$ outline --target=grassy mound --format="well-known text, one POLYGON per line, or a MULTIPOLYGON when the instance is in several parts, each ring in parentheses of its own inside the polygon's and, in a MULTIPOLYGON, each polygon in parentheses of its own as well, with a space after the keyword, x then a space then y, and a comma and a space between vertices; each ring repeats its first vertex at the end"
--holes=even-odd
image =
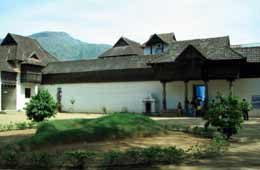
POLYGON ((161 125, 156 122, 145 116, 133 114, 120 113, 117 113, 95 119, 82 119, 60 120, 56 120, 42 123, 38 126, 37 131, 35 135, 20 142, 21 145, 31 146, 44 145, 48 145, 69 143, 84 142, 82 141, 91 142, 98 141, 115 139, 133 137, 140 136, 149 136, 160 133, 164 131, 161 125))

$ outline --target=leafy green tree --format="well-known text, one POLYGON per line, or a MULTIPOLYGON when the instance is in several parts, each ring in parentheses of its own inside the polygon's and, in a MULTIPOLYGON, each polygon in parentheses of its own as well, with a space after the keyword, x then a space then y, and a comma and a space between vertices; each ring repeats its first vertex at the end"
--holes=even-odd
POLYGON ((31 120, 38 122, 40 122, 48 118, 55 116, 56 112, 57 104, 53 98, 47 90, 40 90, 37 95, 33 96, 29 103, 26 103, 26 107, 25 108, 27 117, 31 120))
POLYGON ((217 96, 209 105, 208 111, 206 113, 204 117, 205 121, 206 119, 207 121, 205 125, 206 127, 210 126, 210 125, 215 127, 223 134, 229 139, 232 135, 236 134, 241 127, 243 120, 243 110, 242 110, 245 105, 240 99, 231 95, 227 96, 227 97, 219 95, 217 95, 217 96))

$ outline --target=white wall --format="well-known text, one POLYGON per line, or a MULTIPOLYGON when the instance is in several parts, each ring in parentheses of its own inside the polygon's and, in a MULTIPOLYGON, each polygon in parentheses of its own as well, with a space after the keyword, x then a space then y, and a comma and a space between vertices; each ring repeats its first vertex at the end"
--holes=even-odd
POLYGON ((0 111, 2 111, 2 100, 1 102, 2 98, 2 84, 1 75, 1 71, 0 74, 0 111))
MULTIPOLYGON (((240 79, 235 81, 234 84, 234 93, 235 95, 245 99, 250 102, 252 101, 252 96, 255 95, 260 95, 260 78, 249 78, 247 79, 240 79)), ((253 109, 250 113, 251 116, 260 116, 260 109, 253 109)))
POLYGON ((35 95, 36 94, 37 94, 39 86, 39 84, 31 83, 21 83, 20 78, 20 73, 17 74, 16 91, 17 95, 15 96, 17 97, 16 102, 16 110, 19 111, 24 109, 25 105, 25 103, 29 102, 30 100, 30 98, 25 98, 25 88, 31 88, 31 96, 35 95))
POLYGON ((184 94, 185 90, 184 82, 182 81, 177 81, 175 82, 170 82, 166 84, 166 91, 167 97, 166 95, 167 103, 167 108, 170 109, 176 109, 177 107, 178 102, 182 102, 181 103, 184 108, 184 102, 185 98, 184 94))
MULTIPOLYGON (((142 100, 150 94, 156 99, 157 112, 162 109, 162 84, 158 81, 152 81, 148 82, 131 82, 109 83, 90 83, 68 84, 44 85, 40 87, 48 89, 56 100, 57 87, 62 87, 62 105, 64 111, 81 112, 102 112, 101 107, 106 107, 110 111, 121 111, 123 107, 127 107, 130 112, 142 112, 143 110, 142 100), (69 100, 75 99, 76 101, 73 107, 69 100)), ((234 82, 234 95, 244 98, 251 102, 252 95, 260 95, 260 78, 258 79, 239 79, 234 82)), ((166 84, 167 104, 168 109, 173 109, 177 107, 177 103, 181 102, 184 107, 184 95, 185 87, 183 81, 177 81, 175 82, 170 82, 166 84)), ((229 82, 225 80, 210 80, 208 83, 208 91, 210 100, 216 96, 218 92, 224 95, 229 95, 229 82)), ((193 95, 193 85, 201 85, 205 83, 202 81, 188 81, 188 98, 191 102, 193 95)), ((260 116, 260 110, 254 110, 249 114, 260 116)))
POLYGON ((48 89, 48 90, 56 100, 57 88, 62 87, 62 107, 63 111, 78 112, 102 112, 102 107, 106 107, 108 111, 112 112, 115 111, 121 111, 124 106, 131 112, 137 112, 139 113, 143 111, 143 105, 142 100, 150 94, 157 100, 156 106, 158 111, 161 106, 162 91, 162 87, 159 81, 151 81, 149 82, 130 82, 108 83, 89 83, 67 84, 43 85, 42 88, 48 89), (72 108, 71 99, 75 99, 75 103, 72 108))

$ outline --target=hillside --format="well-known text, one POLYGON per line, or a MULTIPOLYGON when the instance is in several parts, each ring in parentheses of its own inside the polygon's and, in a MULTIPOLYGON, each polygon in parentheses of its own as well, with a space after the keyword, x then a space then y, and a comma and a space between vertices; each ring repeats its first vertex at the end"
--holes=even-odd
POLYGON ((70 60, 87 59, 91 59, 95 58, 106 50, 110 48, 112 46, 105 44, 95 44, 83 42, 72 37, 68 34, 64 32, 41 32, 28 36, 35 39, 41 44, 43 48, 56 57, 61 60, 70 60))

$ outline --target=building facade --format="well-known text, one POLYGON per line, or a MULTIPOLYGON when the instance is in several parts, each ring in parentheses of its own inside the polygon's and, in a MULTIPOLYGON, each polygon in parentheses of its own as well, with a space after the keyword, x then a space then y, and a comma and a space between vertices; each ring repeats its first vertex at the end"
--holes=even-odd
POLYGON ((230 45, 229 37, 217 37, 213 38, 177 41, 173 33, 165 34, 154 34, 142 45, 136 42, 123 37, 118 40, 112 48, 100 55, 97 59, 89 60, 67 61, 59 61, 42 49, 37 42, 28 38, 11 34, 8 34, 0 46, 1 65, 1 110, 21 110, 32 95, 36 94, 39 88, 47 89, 61 104, 61 110, 68 112, 101 112, 105 108, 110 112, 118 112, 126 110, 130 112, 138 112, 136 113, 170 111, 176 109, 180 103, 184 108, 187 102, 196 99, 203 101, 207 101, 211 100, 219 93, 226 95, 231 93, 247 100, 252 103, 254 110, 249 114, 254 115, 260 115, 260 79, 260 47, 242 47, 238 46, 234 47, 230 45), (30 43, 23 41, 33 41, 30 43))

